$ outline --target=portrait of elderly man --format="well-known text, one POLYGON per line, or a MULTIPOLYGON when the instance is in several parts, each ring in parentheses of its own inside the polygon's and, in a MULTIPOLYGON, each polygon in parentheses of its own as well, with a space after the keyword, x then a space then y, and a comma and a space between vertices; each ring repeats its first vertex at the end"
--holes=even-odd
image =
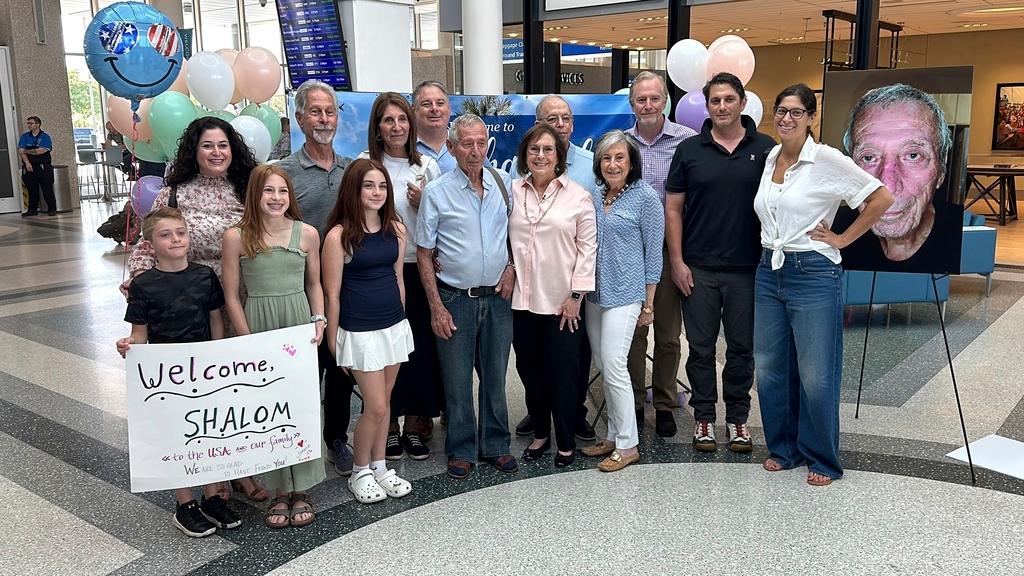
MULTIPOLYGON (((847 152, 862 169, 881 180, 892 193, 895 201, 866 235, 842 252, 844 266, 849 269, 947 273, 959 268, 960 240, 962 224, 962 207, 950 203, 943 187, 953 140, 942 109, 931 95, 917 88, 903 84, 894 84, 869 90, 852 108, 843 142, 847 152)), ((833 229, 843 230, 857 214, 839 214, 833 229)))

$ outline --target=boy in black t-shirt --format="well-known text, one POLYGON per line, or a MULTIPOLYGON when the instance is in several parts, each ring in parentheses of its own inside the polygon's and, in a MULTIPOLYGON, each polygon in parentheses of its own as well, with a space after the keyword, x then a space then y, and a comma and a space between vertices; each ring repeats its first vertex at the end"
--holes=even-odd
MULTIPOLYGON (((215 272, 207 266, 188 262, 189 237, 185 221, 177 209, 162 206, 147 215, 142 224, 142 237, 151 244, 157 259, 153 268, 137 276, 130 285, 125 320, 132 324, 131 336, 116 341, 117 350, 124 357, 132 343, 181 343, 202 342, 223 337, 223 322, 220 309, 225 305, 223 291, 215 272)), ((192 488, 175 489, 177 504, 173 524, 190 537, 203 537, 214 533, 217 528, 228 529, 240 526, 241 520, 227 505, 226 500, 218 491, 218 484, 203 485, 204 496, 201 506, 194 498, 192 488)))

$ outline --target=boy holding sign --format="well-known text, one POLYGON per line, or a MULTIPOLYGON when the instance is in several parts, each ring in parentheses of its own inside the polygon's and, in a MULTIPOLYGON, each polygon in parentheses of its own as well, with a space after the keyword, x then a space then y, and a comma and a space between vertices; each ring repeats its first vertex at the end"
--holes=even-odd
MULTIPOLYGON (((117 340, 116 349, 124 357, 132 344, 185 343, 208 341, 223 338, 223 322, 220 310, 225 304, 222 287, 213 270, 207 266, 188 262, 189 236, 185 220, 176 208, 162 207, 154 210, 144 218, 142 229, 143 238, 151 244, 156 257, 156 266, 137 276, 130 285, 125 320, 132 324, 131 336, 117 340)), ((227 505, 225 497, 220 493, 218 484, 208 484, 203 487, 202 505, 196 502, 191 488, 180 488, 175 491, 177 506, 172 524, 190 537, 203 537, 214 533, 217 528, 227 529, 239 527, 241 520, 227 505)))

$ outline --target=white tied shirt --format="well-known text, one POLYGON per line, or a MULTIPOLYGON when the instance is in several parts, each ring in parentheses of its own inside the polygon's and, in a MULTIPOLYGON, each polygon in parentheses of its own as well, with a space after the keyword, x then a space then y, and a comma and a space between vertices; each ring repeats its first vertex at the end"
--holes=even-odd
MULTIPOLYGON (((407 184, 410 183, 424 189, 427 183, 438 178, 440 174, 440 170, 435 160, 422 153, 419 165, 410 165, 408 158, 396 158, 382 152, 381 160, 393 185, 395 209, 405 225, 407 237, 406 250, 403 262, 408 263, 416 263, 416 243, 411 239, 415 238, 417 215, 417 209, 410 204, 407 194, 407 184), (422 182, 416 182, 420 176, 424 177, 422 182)), ((368 152, 364 151, 358 158, 369 158, 368 152)))
POLYGON ((838 265, 841 261, 840 251, 824 242, 812 240, 808 234, 823 220, 831 226, 842 200, 852 208, 857 208, 870 194, 883 185, 881 181, 861 169, 850 158, 834 148, 815 142, 809 135, 802 148, 797 162, 785 171, 780 189, 771 190, 779 185, 773 183, 772 178, 782 145, 776 145, 769 153, 754 204, 754 209, 761 223, 761 245, 772 250, 772 270, 782 268, 786 251, 795 252, 817 251, 838 265))

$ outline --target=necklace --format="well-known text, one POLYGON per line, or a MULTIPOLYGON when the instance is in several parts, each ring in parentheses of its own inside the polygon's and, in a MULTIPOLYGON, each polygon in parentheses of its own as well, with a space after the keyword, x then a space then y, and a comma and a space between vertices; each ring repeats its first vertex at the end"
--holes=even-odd
MULTIPOLYGON (((555 191, 547 208, 543 210, 537 220, 532 219, 527 203, 527 196, 529 195, 529 191, 524 188, 523 205, 525 219, 532 225, 536 225, 541 222, 553 206, 561 190, 561 188, 555 191)), ((547 197, 546 193, 539 197, 538 204, 539 208, 547 197)))
POLYGON ((603 203, 606 208, 610 206, 621 197, 628 187, 629 186, 625 186, 616 193, 609 199, 608 195, 606 191, 603 197, 603 203))

